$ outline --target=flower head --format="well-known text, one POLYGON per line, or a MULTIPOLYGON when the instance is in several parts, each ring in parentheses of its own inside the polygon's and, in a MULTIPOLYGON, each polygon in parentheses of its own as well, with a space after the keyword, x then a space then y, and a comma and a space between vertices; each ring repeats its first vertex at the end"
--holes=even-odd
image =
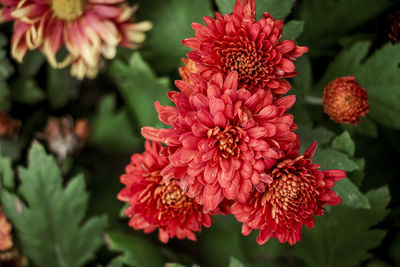
POLYGON ((350 123, 355 125, 361 121, 361 116, 365 116, 369 112, 368 95, 364 87, 360 87, 354 76, 348 76, 337 78, 331 82, 324 88, 323 97, 323 102, 324 110, 334 122, 349 124, 350 123))
POLYGON ((11 232, 12 228, 10 224, 7 220, 7 219, 0 208, 0 251, 5 251, 10 249, 13 245, 12 237, 11 236, 11 232))
POLYGON ((317 146, 315 142, 304 154, 300 156, 297 150, 287 154, 286 158, 281 160, 278 164, 267 173, 272 177, 272 182, 267 188, 265 192, 253 192, 248 202, 244 203, 237 202, 233 204, 231 211, 238 221, 243 223, 242 232, 246 236, 254 229, 259 229, 259 234, 256 241, 261 245, 268 241, 271 237, 278 238, 281 243, 287 242, 292 245, 302 239, 302 226, 305 225, 310 229, 316 224, 313 215, 318 216, 323 215, 324 210, 323 205, 337 205, 342 201, 332 189, 335 181, 345 178, 345 172, 340 170, 332 170, 320 171, 318 165, 312 163, 312 158, 316 150, 317 146))
POLYGON ((182 58, 182 62, 184 63, 184 66, 180 67, 179 70, 179 74, 182 80, 189 83, 192 83, 191 76, 192 73, 197 73, 198 71, 196 65, 196 63, 190 59, 186 58, 182 58))
POLYGON ((90 133, 91 127, 86 119, 78 119, 75 123, 71 116, 67 116, 59 118, 52 117, 48 119, 47 124, 45 128, 43 133, 38 133, 37 136, 39 138, 46 141, 50 151, 56 155, 58 159, 64 159, 68 155, 70 155, 80 150, 85 144, 90 133))
POLYGON ((157 129, 150 127, 142 128, 143 137, 167 144, 175 150, 170 156, 170 163, 161 173, 167 179, 173 177, 179 179, 182 187, 190 197, 195 197, 199 203, 204 205, 206 209, 213 210, 225 199, 246 200, 253 186, 262 186, 266 179, 263 175, 265 165, 264 161, 271 159, 278 159, 283 156, 282 149, 296 141, 297 135, 292 131, 297 127, 293 122, 293 116, 285 112, 294 104, 295 96, 289 96, 275 100, 269 90, 260 90, 252 94, 247 89, 238 89, 238 76, 237 72, 231 72, 224 81, 221 74, 214 75, 210 81, 198 75, 192 75, 192 79, 196 80, 194 84, 176 81, 177 86, 181 92, 170 92, 169 97, 178 107, 161 106, 157 101, 155 105, 161 121, 173 127, 169 129, 157 129))
MULTIPOLYGON (((206 227, 210 227, 212 223, 211 214, 207 214, 203 212, 203 207, 197 203, 194 199, 189 198, 180 187, 177 180, 172 179, 163 183, 163 179, 160 173, 163 168, 168 165, 168 150, 163 148, 159 143, 146 141, 145 150, 142 154, 134 154, 131 158, 131 162, 126 168, 126 174, 121 176, 121 182, 126 186, 118 195, 119 200, 129 203, 130 206, 126 209, 125 213, 130 219, 129 225, 135 229, 144 229, 144 233, 149 233, 159 228, 159 240, 165 243, 171 238, 176 237, 180 239, 187 238, 191 240, 196 240, 195 232, 201 230, 202 226, 206 227)), ((212 214, 221 212, 217 210, 212 214)))
POLYGON ((12 119, 7 113, 3 111, 4 112, 0 112, 0 137, 6 137, 16 139, 18 135, 19 130, 21 126, 21 121, 12 119))
POLYGON ((270 14, 264 13, 263 18, 258 21, 255 20, 255 0, 237 0, 232 13, 228 15, 222 15, 216 12, 216 19, 209 17, 204 17, 205 26, 194 22, 192 26, 196 33, 196 37, 183 40, 183 44, 194 50, 187 54, 190 59, 196 62, 200 73, 207 78, 220 71, 225 78, 232 71, 237 71, 239 79, 239 87, 244 87, 248 89, 269 89, 276 95, 281 95, 287 93, 291 86, 285 79, 297 75, 293 61, 309 50, 307 47, 296 46, 292 40, 281 41, 283 24, 282 20, 274 20, 270 14))
POLYGON ((111 59, 116 55, 116 46, 121 45, 127 47, 135 47, 145 39, 143 32, 149 30, 151 26, 150 22, 133 23, 131 18, 136 8, 127 6, 124 0, 5 0, 0 0, 3 7, 0 11, 0 21, 14 20, 14 34, 12 39, 11 50, 12 56, 20 63, 28 50, 40 49, 53 67, 62 67, 72 64, 71 73, 78 78, 93 77, 97 75, 102 56, 111 59), (60 62, 56 59, 57 54, 64 45, 68 55, 60 62))

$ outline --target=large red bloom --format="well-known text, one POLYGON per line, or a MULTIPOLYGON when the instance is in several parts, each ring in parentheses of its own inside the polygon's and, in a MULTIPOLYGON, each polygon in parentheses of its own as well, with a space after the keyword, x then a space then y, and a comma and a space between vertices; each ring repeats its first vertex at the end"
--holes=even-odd
MULTIPOLYGON (((167 149, 165 149, 158 143, 147 141, 145 145, 145 152, 142 154, 134 154, 131 158, 131 162, 126 168, 126 174, 121 176, 121 182, 126 186, 118 195, 118 199, 125 202, 128 202, 130 206, 126 209, 125 214, 131 218, 129 225, 135 229, 144 229, 144 233, 149 233, 159 228, 159 240, 165 243, 171 238, 176 237, 180 239, 187 238, 191 240, 196 240, 195 231, 200 231, 203 226, 210 227, 212 223, 211 215, 203 213, 203 207, 197 203, 194 199, 189 198, 180 188, 178 183, 174 178, 162 184, 162 177, 159 172, 169 163, 167 154, 167 149)), ((213 214, 220 212, 217 209, 213 214)))
POLYGON ((196 197, 197 201, 204 205, 206 209, 214 210, 223 199, 236 199, 242 202, 246 200, 254 184, 258 190, 263 190, 263 183, 269 179, 264 176, 265 161, 272 159, 277 159, 283 156, 282 149, 296 140, 297 136, 293 131, 296 127, 291 114, 284 113, 295 103, 295 96, 288 96, 274 101, 271 92, 267 90, 260 90, 252 94, 247 89, 238 89, 238 76, 236 72, 231 72, 224 81, 221 74, 214 75, 210 81, 192 73, 191 79, 195 80, 194 84, 176 81, 177 86, 181 92, 170 92, 169 97, 178 107, 161 106, 157 101, 155 105, 161 121, 173 127, 169 129, 157 129, 150 127, 143 128, 142 133, 145 138, 164 143, 176 150, 170 157, 170 163, 161 173, 167 178, 178 178, 183 189, 187 190, 189 197, 196 197))
POLYGON ((33 50, 39 48, 46 56, 50 64, 54 67, 61 67, 72 64, 71 73, 79 79, 96 76, 101 62, 101 56, 111 59, 115 56, 117 46, 135 47, 145 39, 143 32, 150 29, 152 25, 148 22, 133 23, 132 16, 136 8, 128 7, 125 0, 0 0, 3 7, 0 11, 0 22, 14 20, 14 33, 12 38, 11 49, 12 56, 21 63, 28 49, 33 50), (64 45, 67 52, 66 58, 60 63, 56 58, 57 54, 64 45))
POLYGON ((194 22, 192 26, 196 33, 196 37, 183 40, 183 44, 195 50, 188 53, 188 57, 197 63, 197 67, 203 76, 209 77, 216 72, 222 72, 225 78, 230 71, 237 71, 239 76, 239 87, 263 89, 270 89, 274 94, 279 95, 287 93, 292 86, 284 79, 297 75, 293 61, 309 50, 307 47, 296 46, 292 40, 281 41, 283 24, 282 20, 274 20, 270 14, 264 13, 263 18, 258 21, 255 20, 255 0, 237 0, 232 13, 228 15, 222 15, 216 12, 216 19, 207 16, 203 18, 207 26, 194 22))
POLYGON ((298 150, 290 152, 285 159, 281 161, 267 173, 273 178, 273 181, 268 187, 265 192, 253 192, 248 202, 244 203, 237 202, 233 204, 231 211, 238 221, 243 222, 242 233, 247 236, 253 229, 259 229, 259 234, 256 241, 261 245, 265 243, 272 237, 278 238, 281 243, 287 242, 292 245, 302 239, 302 227, 304 223, 310 229, 316 224, 313 215, 319 216, 323 214, 324 210, 323 205, 337 205, 342 201, 332 189, 335 181, 345 178, 345 172, 340 170, 328 170, 322 171, 318 170, 320 166, 312 163, 312 159, 317 147, 315 142, 303 155, 299 156, 298 150))

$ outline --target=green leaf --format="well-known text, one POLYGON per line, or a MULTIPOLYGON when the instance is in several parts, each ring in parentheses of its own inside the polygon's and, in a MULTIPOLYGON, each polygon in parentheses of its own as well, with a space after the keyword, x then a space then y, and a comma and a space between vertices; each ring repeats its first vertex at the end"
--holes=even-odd
POLYGON ((122 152, 131 153, 140 147, 143 141, 139 134, 139 129, 136 134, 125 108, 121 108, 116 112, 116 100, 115 95, 106 95, 101 101, 97 112, 92 121, 92 133, 90 139, 90 143, 104 151, 113 153, 118 152, 122 152))
POLYGON ((19 173, 21 184, 18 191, 21 198, 2 189, 1 195, 4 211, 16 230, 23 255, 28 256, 37 266, 54 266, 69 267, 82 266, 93 257, 95 252, 103 242, 102 233, 107 223, 107 217, 93 217, 83 223, 88 199, 88 195, 85 191, 85 181, 83 176, 79 175, 71 179, 65 187, 62 186, 63 180, 55 160, 52 156, 47 155, 42 145, 34 144, 29 151, 29 164, 27 168, 19 167, 19 173))
POLYGON ((360 208, 369 209, 371 208, 369 202, 367 198, 364 194, 359 191, 358 187, 351 182, 348 178, 346 178, 336 182, 334 187, 333 189, 338 195, 342 200, 342 204, 349 207, 356 208, 360 208))
POLYGON ((19 78, 17 79, 12 81, 11 86, 12 89, 11 92, 12 97, 15 101, 31 105, 33 105, 45 99, 45 94, 41 88, 39 87, 34 79, 26 78, 19 78))
POLYGON ((382 13, 392 5, 391 1, 387 0, 304 0, 299 2, 299 19, 306 21, 306 23, 302 39, 314 47, 319 46, 335 45, 340 37, 362 25, 382 13))
POLYGON ((194 32, 191 27, 191 22, 202 22, 202 17, 212 15, 211 1, 205 0, 193 0, 189 1, 175 0, 154 0, 150 1, 144 0, 139 1, 140 10, 139 14, 141 15, 140 20, 150 20, 154 25, 153 29, 147 33, 147 40, 143 48, 143 56, 153 67, 159 73, 164 73, 175 72, 178 67, 181 63, 181 58, 185 56, 190 49, 181 44, 182 39, 190 37, 194 37, 194 32))
POLYGON ((177 263, 167 263, 166 262, 165 267, 185 267, 187 266, 177 263))
POLYGON ((43 65, 44 61, 45 63, 45 58, 43 54, 38 50, 35 50, 30 52, 25 55, 24 60, 22 64, 18 65, 18 72, 24 76, 28 76, 31 77, 35 76, 43 65))
MULTIPOLYGON (((221 266, 228 266, 231 257, 234 257, 242 261, 246 261, 246 248, 244 245, 245 236, 241 235, 241 225, 231 216, 224 216, 221 215, 213 217, 214 222, 211 228, 203 231, 201 235, 201 242, 204 253, 207 255, 206 260, 206 266, 214 267, 221 266)), ((253 240, 255 245, 255 240, 253 240)))
POLYGON ((0 137, 0 155, 4 156, 11 159, 11 160, 15 162, 16 161, 20 158, 21 154, 22 145, 20 140, 13 140, 5 138, 0 137))
POLYGON ((166 94, 170 89, 170 80, 166 77, 159 78, 155 76, 150 67, 144 62, 139 53, 134 53, 130 59, 128 64, 123 63, 121 60, 115 60, 111 67, 110 74, 117 84, 117 85, 126 105, 136 118, 140 126, 138 127, 162 125, 158 118, 158 115, 154 107, 154 102, 159 101, 163 104, 169 104, 170 102, 166 94))
POLYGON ((241 262, 240 261, 233 257, 231 257, 230 260, 229 267, 245 267, 245 265, 241 262))
POLYGON ((54 69, 49 66, 47 71, 48 75, 47 86, 48 94, 50 105, 52 109, 56 109, 63 108, 71 100, 78 98, 80 82, 75 78, 70 75, 69 68, 59 69, 54 69))
POLYGON ((10 107, 10 93, 9 88, 6 82, 0 80, 0 111, 8 110, 10 107))
POLYGON ((285 25, 283 29, 282 40, 295 40, 302 34, 304 26, 304 21, 292 20, 285 24, 285 25))
POLYGON ((351 124, 341 124, 341 127, 345 130, 350 132, 351 133, 358 133, 365 136, 373 138, 376 138, 378 134, 377 126, 376 125, 372 120, 367 117, 363 117, 360 123, 359 122, 356 126, 351 124))
MULTIPOLYGON (((0 175, 1 187, 3 187, 7 189, 7 190, 11 190, 14 189, 15 184, 14 179, 14 174, 13 172, 11 159, 0 155, 0 175)), ((1 148, 0 146, 0 150, 1 152, 1 148)))
POLYGON ((305 261, 306 265, 311 267, 318 266, 344 267, 351 266, 357 266, 363 261, 373 257, 368 251, 373 248, 377 247, 384 238, 386 231, 378 229, 372 229, 375 225, 382 221, 390 211, 386 208, 390 200, 390 195, 387 187, 383 187, 366 193, 366 195, 371 205, 371 210, 350 208, 342 205, 331 208, 329 212, 322 216, 316 218, 316 226, 312 229, 303 229, 303 240, 294 246, 294 251, 297 256, 305 261))
MULTIPOLYGON (((255 0, 256 6, 256 15, 257 19, 262 18, 263 13, 266 12, 270 13, 275 19, 285 19, 290 13, 292 8, 295 1, 293 0, 255 0)), ((229 14, 233 11, 233 7, 236 0, 216 0, 216 3, 221 13, 225 14, 229 14)))
MULTIPOLYGON (((325 128, 320 127, 313 129, 311 124, 299 124, 297 130, 296 130, 300 137, 301 142, 301 146, 300 150, 302 153, 315 141, 317 141, 319 146, 320 147, 326 144, 331 140, 334 135, 333 133, 325 128)), ((318 149, 317 152, 318 154, 318 149)))
POLYGON ((312 89, 312 85, 313 81, 312 72, 311 62, 309 56, 306 54, 296 60, 295 65, 296 65, 296 69, 299 73, 298 75, 293 78, 294 82, 294 88, 295 92, 300 94, 300 98, 299 101, 300 101, 308 95, 310 90, 312 89))
POLYGON ((107 264, 107 267, 123 267, 123 262, 121 258, 119 257, 117 257, 107 264))
POLYGON ((127 233, 120 231, 115 230, 107 233, 108 244, 112 250, 122 252, 123 254, 121 260, 126 264, 130 266, 150 267, 163 265, 163 261, 159 253, 157 248, 148 241, 139 237, 134 234, 133 230, 127 233))
POLYGON ((349 172, 360 169, 359 168, 359 166, 345 154, 336 150, 332 149, 325 149, 321 148, 323 149, 318 149, 313 159, 313 163, 314 162, 321 165, 321 169, 324 170, 329 170, 338 169, 343 170, 347 172, 349 172))
POLYGON ((332 148, 345 153, 350 156, 353 157, 355 152, 355 146, 354 142, 351 138, 350 134, 346 131, 333 139, 332 148))
POLYGON ((322 88, 330 81, 337 77, 344 76, 355 76, 360 85, 368 91, 369 99, 370 111, 368 115, 378 122, 388 127, 400 129, 400 121, 397 116, 400 112, 400 107, 398 104, 400 101, 400 90, 397 89, 400 82, 400 75, 397 74, 400 72, 400 44, 395 44, 388 43, 378 50, 371 56, 365 60, 370 44, 367 42, 359 42, 350 48, 342 51, 329 66, 325 74, 319 83, 317 88, 322 92, 322 88))

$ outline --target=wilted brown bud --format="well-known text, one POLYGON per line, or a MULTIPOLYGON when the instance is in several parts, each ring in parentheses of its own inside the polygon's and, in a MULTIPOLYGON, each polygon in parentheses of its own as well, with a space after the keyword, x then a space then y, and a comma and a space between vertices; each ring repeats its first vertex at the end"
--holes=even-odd
POLYGON ((0 137, 3 137, 15 139, 18 137, 18 133, 21 126, 21 122, 19 120, 15 120, 10 117, 7 113, 3 111, 4 112, 0 112, 0 137))
POLYGON ((43 133, 36 134, 38 138, 46 141, 48 146, 49 150, 56 155, 58 159, 62 159, 69 155, 73 154, 82 148, 86 141, 90 133, 91 127, 86 119, 79 119, 75 124, 71 117, 67 116, 66 117, 56 118, 53 117, 48 120, 47 124, 43 133))

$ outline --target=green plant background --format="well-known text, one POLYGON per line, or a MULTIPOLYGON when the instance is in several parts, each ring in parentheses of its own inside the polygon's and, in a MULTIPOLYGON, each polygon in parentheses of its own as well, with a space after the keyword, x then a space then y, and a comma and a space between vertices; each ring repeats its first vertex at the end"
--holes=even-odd
POLYGON ((258 19, 264 11, 285 22, 283 39, 295 39, 298 44, 309 46, 310 52, 295 62, 299 75, 290 81, 294 88, 288 93, 297 95, 297 102, 292 109, 302 142, 302 151, 315 140, 319 142, 319 148, 314 160, 325 169, 344 169, 349 177, 339 182, 334 189, 344 201, 338 206, 328 208, 324 216, 317 218, 317 224, 312 230, 304 229, 302 241, 292 247, 270 239, 266 245, 260 246, 255 242, 256 232, 247 237, 241 236, 239 223, 231 216, 216 216, 212 227, 201 232, 198 242, 183 240, 172 240, 166 245, 159 243, 156 233, 147 235, 128 227, 128 219, 122 215, 123 204, 115 198, 122 186, 118 179, 133 152, 142 152, 144 140, 140 135, 141 126, 160 126, 153 104, 157 100, 164 104, 170 104, 165 92, 174 89, 173 81, 179 78, 177 70, 188 49, 181 44, 181 39, 194 36, 190 22, 202 22, 202 17, 218 11, 230 13, 234 0, 141 0, 130 2, 139 4, 137 20, 150 20, 155 24, 138 52, 120 48, 116 59, 107 62, 96 79, 79 81, 71 77, 68 69, 52 70, 38 51, 30 52, 20 66, 9 57, 9 44, 12 28, 10 23, 0 25, 0 111, 5 110, 24 123, 19 140, 0 139, 1 206, 13 225, 16 245, 34 266, 162 266, 167 263, 168 267, 191 266, 328 266, 332 267, 355 266, 379 267, 400 265, 400 190, 398 162, 400 153, 400 44, 394 44, 387 38, 391 23, 386 16, 400 9, 399 1, 380 0, 256 0, 258 19), (324 86, 335 77, 353 75, 369 94, 370 112, 358 126, 335 124, 325 115, 321 105, 310 105, 310 99, 320 98, 324 86), (42 130, 49 116, 61 116, 88 117, 93 129, 88 145, 76 156, 67 158, 60 168, 42 145, 32 143, 36 133, 42 130))

